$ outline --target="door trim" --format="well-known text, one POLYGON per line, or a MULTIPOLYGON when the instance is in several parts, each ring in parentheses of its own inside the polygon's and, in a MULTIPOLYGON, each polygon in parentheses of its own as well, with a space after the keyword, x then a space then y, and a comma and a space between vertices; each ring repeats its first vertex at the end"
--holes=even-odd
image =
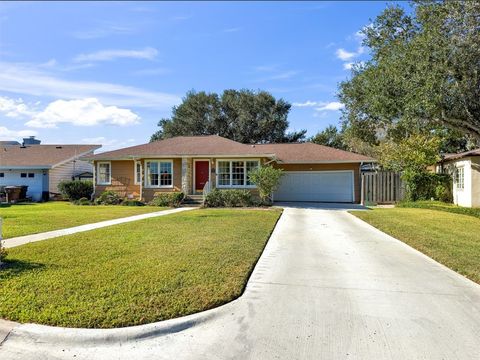
POLYGON ((193 165, 192 178, 193 176, 192 183, 192 190, 194 195, 196 192, 195 184, 196 180, 196 162, 206 162, 204 161, 208 162, 209 167, 208 176, 208 180, 210 183, 211 179, 211 163, 210 159, 209 159, 203 158, 205 159, 193 159, 193 165))
POLYGON ((353 170, 316 170, 314 171, 284 171, 285 176, 286 175, 291 173, 293 174, 297 173, 298 174, 309 174, 314 173, 312 174, 319 173, 337 173, 348 172, 352 174, 352 203, 355 203, 355 171, 353 170))

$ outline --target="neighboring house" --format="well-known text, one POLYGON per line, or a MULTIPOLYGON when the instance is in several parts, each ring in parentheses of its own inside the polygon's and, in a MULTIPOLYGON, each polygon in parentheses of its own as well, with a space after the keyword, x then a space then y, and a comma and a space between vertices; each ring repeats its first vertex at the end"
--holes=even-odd
POLYGON ((188 195, 201 194, 204 188, 216 187, 222 189, 250 189, 255 192, 255 185, 249 181, 248 172, 263 164, 270 164, 285 171, 279 188, 274 195, 275 201, 297 201, 360 202, 360 167, 365 162, 375 161, 365 156, 311 143, 275 144, 249 145, 236 142, 219 136, 210 136, 182 136, 98 154, 84 158, 93 162, 95 169, 95 192, 97 196, 105 190, 115 190, 123 197, 140 198, 146 201, 151 200, 156 192, 182 191, 188 195))
POLYGON ((467 207, 480 207, 480 148, 478 149, 456 154, 449 154, 445 155, 441 162, 437 163, 437 172, 450 173, 453 178, 453 199, 455 204, 467 207))
POLYGON ((36 144, 34 145, 6 145, 0 146, 0 186, 20 186, 24 185, 28 186, 27 196, 36 201, 59 192, 58 187, 59 182, 63 180, 70 180, 79 174, 87 172, 92 172, 92 164, 78 159, 92 153, 102 145, 44 145, 36 144))

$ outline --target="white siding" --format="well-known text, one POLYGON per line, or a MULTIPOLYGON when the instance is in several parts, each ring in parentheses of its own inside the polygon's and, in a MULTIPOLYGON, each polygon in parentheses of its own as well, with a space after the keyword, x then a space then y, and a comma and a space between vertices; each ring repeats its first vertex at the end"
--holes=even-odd
POLYGON ((91 164, 87 162, 79 160, 73 161, 73 160, 68 162, 54 168, 50 170, 49 183, 49 191, 52 193, 59 193, 58 186, 59 183, 64 180, 71 180, 74 175, 84 172, 93 172, 93 168, 91 164))
POLYGON ((32 200, 36 201, 40 201, 42 197, 42 192, 49 190, 46 188, 44 188, 44 183, 48 181, 48 170, 0 170, 0 173, 4 173, 4 177, 0 177, 0 186, 17 186, 28 185, 27 196, 32 198, 32 200), (27 177, 22 179, 21 173, 27 173, 27 177), (34 177, 29 179, 28 173, 33 173, 34 177))
POLYGON ((480 207, 480 157, 472 157, 471 159, 472 185, 471 194, 472 192, 472 206, 475 207, 480 207))
POLYGON ((480 161, 476 158, 463 158, 458 160, 450 162, 444 165, 448 173, 452 174, 453 180, 453 200, 456 205, 468 207, 476 207, 480 206, 480 161), (455 171, 462 166, 464 170, 464 189, 458 189, 457 187, 455 171))

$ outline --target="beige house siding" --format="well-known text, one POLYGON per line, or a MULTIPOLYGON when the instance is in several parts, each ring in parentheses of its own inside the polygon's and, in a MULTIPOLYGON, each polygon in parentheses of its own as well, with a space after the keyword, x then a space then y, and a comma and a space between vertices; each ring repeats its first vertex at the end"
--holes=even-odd
MULTIPOLYGON (((118 193, 120 196, 125 197, 140 198, 140 185, 136 185, 134 182, 134 161, 130 160, 118 160, 114 161, 111 161, 111 185, 95 185, 95 197, 99 196, 103 191, 112 190, 118 193)), ((97 170, 97 162, 95 162, 95 173, 97 170)))
MULTIPOLYGON (((444 171, 452 175, 453 179, 453 188, 452 192, 453 196, 453 200, 456 205, 468 207, 480 207, 480 157, 467 157, 443 163, 444 171), (464 167, 464 189, 458 189, 457 186, 455 172, 460 167, 464 167)), ((440 166, 438 170, 440 171, 440 166)))
POLYGON ((355 203, 360 203, 361 199, 360 188, 361 188, 360 173, 360 163, 339 163, 325 164, 327 163, 319 164, 281 164, 275 163, 273 166, 276 168, 282 168, 285 172, 292 171, 329 171, 348 170, 352 170, 354 174, 354 193, 355 203))
POLYGON ((91 164, 85 161, 79 160, 74 161, 72 160, 54 168, 49 170, 49 175, 48 186, 49 192, 54 193, 59 193, 58 185, 61 181, 68 180, 72 180, 72 177, 76 174, 84 172, 92 172, 93 168, 91 164))
POLYGON ((472 206, 475 207, 480 207, 480 157, 472 157, 471 159, 472 177, 472 190, 471 188, 472 196, 472 206))

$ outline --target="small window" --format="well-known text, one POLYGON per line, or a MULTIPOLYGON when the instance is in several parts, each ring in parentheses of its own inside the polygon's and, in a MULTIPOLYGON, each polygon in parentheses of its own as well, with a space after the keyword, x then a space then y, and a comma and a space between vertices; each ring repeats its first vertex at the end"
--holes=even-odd
POLYGON ((2 171, 0 174, 1 179, 2 178, 4 177, 4 173, 2 171))
POLYGON ((99 162, 97 172, 98 172, 97 183, 100 185, 109 185, 111 182, 111 166, 110 162, 99 162))
POLYGON ((21 173, 20 176, 22 178, 26 178, 27 177, 27 173, 21 173))
POLYGON ((28 173, 28 178, 34 178, 34 175, 36 174, 32 173, 28 173))
POLYGON ((460 167, 456 169, 456 178, 455 176, 456 188, 459 190, 463 190, 464 188, 464 167, 460 167))
POLYGON ((142 169, 141 162, 136 162, 135 169, 136 173, 135 174, 135 182, 136 184, 140 184, 142 180, 142 169))

